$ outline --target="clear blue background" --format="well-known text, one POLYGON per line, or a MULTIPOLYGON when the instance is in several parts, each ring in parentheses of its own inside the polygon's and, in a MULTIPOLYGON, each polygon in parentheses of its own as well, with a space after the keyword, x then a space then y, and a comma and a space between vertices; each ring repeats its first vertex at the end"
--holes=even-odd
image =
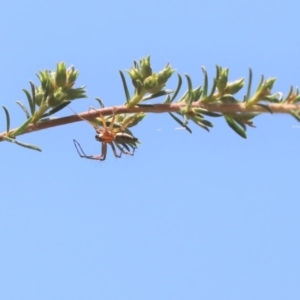
MULTIPOLYGON (((257 128, 248 130, 248 140, 241 139, 221 119, 213 120, 215 125, 210 134, 192 125, 193 134, 174 129, 179 126, 167 115, 152 115, 133 130, 142 143, 133 157, 115 158, 110 151, 105 163, 78 158, 72 139, 76 138, 89 154, 100 154, 100 145, 94 142, 94 128, 83 122, 21 136, 21 141, 38 145, 44 150, 40 153, 6 143, 1 143, 0 245, 0 298, 9 300, 22 299, 124 299, 300 299, 299 184, 299 169, 300 127, 291 116, 265 115, 255 119, 257 128)), ((195 86, 202 83, 201 65, 206 67, 212 81, 216 64, 230 68, 230 79, 247 76, 249 66, 253 69, 255 86, 262 75, 279 78, 273 90, 288 93, 290 85, 298 86, 300 82, 299 4, 295 1, 201 1, 197 0, 175 1, 61 1, 11 1, 3 3, 0 11, 1 69, 1 104, 10 109, 13 128, 24 120, 23 112, 13 101, 26 99, 21 89, 29 87, 28 80, 38 83, 35 73, 45 69, 55 69, 57 62, 63 61, 81 70, 78 85, 86 84, 90 98, 76 101, 71 107, 79 113, 97 104, 92 98, 101 97, 107 106, 124 104, 124 95, 118 71, 129 69, 134 61, 151 54, 154 71, 160 70, 169 62, 180 74, 189 73, 195 86)), ((1 131, 5 130, 5 115, 0 113, 1 131)), ((57 116, 73 114, 66 109, 57 116)), ((168 88, 175 88, 175 75, 168 88)))

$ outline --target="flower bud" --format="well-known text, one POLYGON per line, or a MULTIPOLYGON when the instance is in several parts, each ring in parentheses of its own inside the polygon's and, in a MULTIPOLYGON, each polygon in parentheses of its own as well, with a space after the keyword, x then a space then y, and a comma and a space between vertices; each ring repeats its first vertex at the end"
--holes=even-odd
POLYGON ((35 101, 36 105, 40 106, 44 98, 44 92, 41 90, 36 90, 35 95, 35 101))
POLYGON ((157 87, 158 83, 158 79, 156 75, 157 74, 154 74, 150 76, 145 79, 143 83, 143 86, 146 91, 149 91, 156 87, 157 87))
POLYGON ((86 93, 85 95, 86 89, 85 91, 85 86, 82 87, 74 89, 67 89, 63 91, 67 94, 66 95, 65 100, 73 100, 81 98, 87 98, 86 93))
POLYGON ((60 88, 55 91, 54 95, 48 98, 48 105, 51 107, 55 107, 59 105, 65 100, 67 95, 62 89, 63 88, 60 88))
POLYGON ((171 67, 168 63, 167 66, 161 71, 156 74, 158 79, 158 84, 160 85, 164 85, 167 81, 172 75, 175 71, 174 69, 171 69, 171 67))
POLYGON ((132 127, 138 124, 146 115, 145 113, 138 113, 136 114, 131 114, 125 117, 123 121, 122 120, 122 125, 125 127, 132 127))
POLYGON ((144 79, 152 75, 152 70, 150 62, 150 56, 147 57, 140 60, 140 74, 143 79, 144 79))
POLYGON ((241 89, 243 88, 244 84, 244 78, 241 78, 234 81, 235 82, 228 83, 224 91, 222 92, 225 94, 230 94, 232 95, 236 93, 241 89))
POLYGON ((74 70, 74 67, 69 67, 71 68, 68 68, 66 72, 67 74, 67 86, 68 88, 72 88, 74 85, 77 78, 79 74, 79 71, 78 70, 74 70))
POLYGON ((133 82, 134 87, 138 89, 140 87, 140 83, 144 80, 143 79, 138 69, 136 68, 132 68, 131 70, 127 70, 127 72, 131 78, 132 80, 132 84, 133 82))
POLYGON ((43 71, 42 71, 37 75, 40 81, 42 89, 48 93, 54 90, 53 89, 53 88, 51 80, 51 75, 49 71, 47 70, 43 71))
POLYGON ((223 92, 226 87, 228 80, 228 68, 223 69, 220 67, 219 67, 221 72, 220 73, 217 83, 217 87, 219 92, 222 93, 223 93, 223 92))
POLYGON ((57 68, 55 74, 55 81, 56 87, 65 87, 67 79, 66 68, 66 66, 64 62, 62 62, 57 64, 57 68))

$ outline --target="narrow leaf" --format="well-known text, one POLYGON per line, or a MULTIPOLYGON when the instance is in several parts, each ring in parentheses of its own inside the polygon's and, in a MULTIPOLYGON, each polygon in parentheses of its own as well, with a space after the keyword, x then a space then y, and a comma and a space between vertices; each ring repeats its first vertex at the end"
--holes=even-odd
POLYGON ((202 123, 201 121, 197 121, 196 119, 192 118, 191 120, 196 124, 202 128, 209 132, 209 128, 203 124, 202 123))
POLYGON ((28 126, 31 122, 33 117, 29 117, 31 118, 27 119, 27 121, 26 121, 17 129, 13 132, 10 134, 13 136, 17 136, 24 132, 28 126))
MULTIPOLYGON (((128 88, 125 77, 122 71, 119 71, 121 78, 125 94, 126 98, 126 104, 128 104, 130 100, 130 96, 128 88)), ((135 65, 137 64, 134 60, 135 65)))
POLYGON ((173 93, 173 91, 171 90, 164 90, 160 91, 156 93, 143 97, 141 101, 144 101, 155 98, 165 95, 167 95, 173 93))
POLYGON ((198 120, 202 124, 209 127, 213 127, 213 124, 209 121, 202 118, 197 117, 196 120, 198 120))
POLYGON ((197 113, 199 113, 212 117, 220 117, 223 115, 221 114, 209 111, 205 109, 200 108, 196 108, 193 110, 197 113))
POLYGON ((95 98, 96 102, 97 100, 100 106, 100 108, 104 108, 105 107, 103 101, 99 98, 95 98))
POLYGON ((3 139, 9 142, 14 143, 20 146, 34 150, 41 152, 42 150, 38 147, 34 145, 23 143, 16 140, 15 138, 3 137, 3 139))
POLYGON ((178 73, 178 84, 176 89, 170 101, 170 103, 174 101, 174 100, 177 96, 180 90, 182 83, 182 78, 178 73))
POLYGON ((7 133, 9 132, 10 128, 10 116, 8 111, 6 107, 4 106, 2 106, 4 110, 6 117, 6 129, 7 133))
POLYGON ((185 100, 188 96, 188 89, 178 101, 178 104, 180 102, 184 102, 185 100))
POLYGON ((31 112, 32 116, 33 115, 35 111, 35 107, 34 102, 30 94, 26 89, 22 89, 22 90, 25 94, 27 98, 31 112))
POLYGON ((31 87, 32 99, 32 103, 30 104, 31 114, 34 115, 36 106, 35 90, 35 86, 30 80, 29 82, 31 87))
POLYGON ((291 86, 288 94, 286 97, 285 102, 289 102, 288 101, 290 98, 293 92, 293 86, 291 86))
POLYGON ((186 102, 187 108, 188 109, 189 109, 192 103, 193 98, 193 94, 192 83, 191 78, 186 74, 185 74, 188 84, 188 96, 185 102, 186 102))
POLYGON ((169 113, 172 118, 183 127, 190 133, 192 133, 191 129, 183 122, 178 118, 171 113, 169 113))
POLYGON ((172 101, 170 96, 168 95, 166 99, 164 100, 163 104, 170 104, 172 101))
POLYGON ((291 112, 290 110, 290 114, 299 122, 300 122, 300 116, 297 111, 292 110, 291 112))
POLYGON ((251 90, 252 82, 252 70, 253 69, 249 68, 249 78, 247 90, 247 93, 245 98, 246 102, 250 99, 251 90))
POLYGON ((31 118, 30 117, 30 115, 27 109, 23 103, 19 101, 16 101, 17 104, 21 107, 25 114, 27 119, 31 118))
POLYGON ((68 101, 64 102, 50 110, 50 111, 42 115, 42 117, 43 119, 50 116, 51 115, 52 115, 57 112, 61 110, 65 107, 69 105, 71 102, 72 101, 68 101))
POLYGON ((265 109, 272 114, 274 113, 272 111, 268 105, 260 104, 258 103, 257 105, 264 108, 265 109))
POLYGON ((208 78, 206 70, 203 66, 202 69, 202 70, 204 77, 203 91, 203 95, 202 93, 203 98, 206 98, 207 97, 208 85, 208 78))
POLYGON ((214 82, 210 93, 208 97, 209 98, 211 98, 213 95, 217 87, 217 80, 215 79, 214 78, 214 82))
POLYGON ((236 118, 235 120, 234 118, 234 122, 236 122, 245 132, 247 128, 245 124, 240 120, 236 118))
POLYGON ((259 90, 262 86, 264 83, 264 75, 262 75, 261 78, 261 80, 258 86, 257 90, 259 90))
POLYGON ((234 121, 234 119, 228 116, 224 115, 226 121, 229 126, 230 127, 239 135, 244 138, 247 138, 246 132, 234 121))
POLYGON ((209 128, 207 127, 213 127, 213 124, 210 122, 200 117, 196 116, 192 117, 191 120, 199 126, 208 131, 209 133, 209 128))
POLYGON ((224 95, 220 98, 220 102, 221 101, 224 103, 231 103, 233 104, 238 102, 238 100, 234 98, 231 94, 226 94, 224 95))

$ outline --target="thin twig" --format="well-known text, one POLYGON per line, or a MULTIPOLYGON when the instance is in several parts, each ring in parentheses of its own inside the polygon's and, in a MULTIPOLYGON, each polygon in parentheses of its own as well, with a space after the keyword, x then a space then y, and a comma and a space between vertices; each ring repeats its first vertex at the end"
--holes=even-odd
MULTIPOLYGON (((155 113, 178 112, 187 104, 183 103, 175 103, 173 104, 158 104, 138 106, 133 107, 119 106, 108 107, 96 110, 84 112, 79 114, 45 121, 34 124, 30 124, 23 134, 68 124, 84 120, 91 120, 102 115, 104 116, 116 114, 145 112, 146 113, 155 113)), ((244 103, 234 104, 215 104, 193 103, 191 107, 198 107, 206 109, 213 112, 228 113, 236 113, 241 112, 246 113, 269 113, 264 107, 256 105, 247 108, 244 103)), ((265 105, 274 113, 289 113, 292 111, 300 110, 300 105, 294 104, 276 104, 273 103, 265 105)), ((0 134, 0 142, 3 141, 3 137, 7 135, 7 131, 0 134)), ((17 129, 14 129, 10 131, 11 133, 17 129)))

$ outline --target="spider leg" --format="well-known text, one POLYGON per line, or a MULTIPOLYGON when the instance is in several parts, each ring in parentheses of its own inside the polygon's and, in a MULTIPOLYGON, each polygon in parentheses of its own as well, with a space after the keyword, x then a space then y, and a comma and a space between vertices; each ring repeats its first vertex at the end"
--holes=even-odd
POLYGON ((102 142, 101 153, 102 151, 101 155, 101 159, 100 160, 104 161, 106 159, 107 149, 107 144, 108 143, 102 142))
POLYGON ((131 152, 129 146, 125 143, 121 143, 119 144, 123 146, 123 151, 124 149, 124 148, 129 152, 131 152))
POLYGON ((81 146, 75 139, 73 141, 76 149, 78 153, 81 158, 85 158, 95 160, 101 160, 101 161, 105 160, 106 154, 106 152, 104 156, 103 153, 100 155, 86 155, 81 146))
POLYGON ((133 152, 130 152, 129 150, 130 150, 128 146, 129 145, 123 144, 122 144, 115 142, 115 144, 117 147, 121 152, 122 153, 124 154, 133 156, 134 154, 134 150, 136 149, 133 149, 133 152), (128 150, 128 151, 125 151, 124 148, 127 150, 128 150), (123 147, 123 148, 120 146, 121 144, 123 147))
MULTIPOLYGON (((115 156, 115 157, 120 158, 122 154, 123 153, 117 154, 114 144, 114 142, 110 142, 112 143, 109 143, 112 149, 115 156)), ((122 152, 121 148, 115 143, 116 145, 121 151, 122 152)))
POLYGON ((110 123, 109 128, 110 131, 113 131, 113 128, 115 119, 115 115, 114 113, 110 123))
MULTIPOLYGON (((107 129, 107 127, 105 119, 101 113, 100 116, 103 128, 107 129)), ((90 112, 92 110, 97 111, 94 107, 90 106, 88 112, 90 112)), ((93 125, 93 126, 96 130, 96 132, 98 128, 98 124, 97 126, 93 125)))
POLYGON ((74 144, 77 151, 80 157, 87 157, 87 156, 83 150, 80 144, 74 139, 73 140, 74 144))

